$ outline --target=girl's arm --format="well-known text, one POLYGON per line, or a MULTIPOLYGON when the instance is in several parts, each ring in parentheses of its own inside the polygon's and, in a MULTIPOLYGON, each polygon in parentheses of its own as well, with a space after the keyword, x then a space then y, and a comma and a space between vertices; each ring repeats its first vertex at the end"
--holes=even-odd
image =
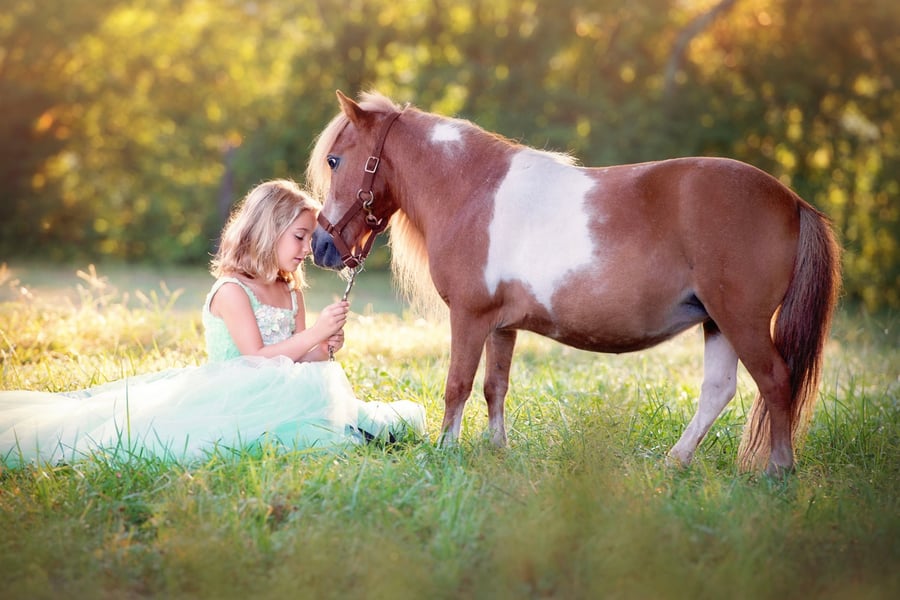
MULTIPOLYGON (((216 315, 223 319, 236 346, 242 355, 267 357, 286 356, 295 361, 310 360, 308 356, 331 337, 340 331, 346 321, 349 306, 349 302, 338 302, 325 307, 314 325, 309 328, 298 329, 296 333, 284 341, 269 345, 264 345, 248 296, 237 284, 225 284, 218 290, 213 299, 216 315)), ((298 312, 298 322, 306 317, 302 308, 298 312)), ((327 349, 324 354, 327 359, 327 349)))
MULTIPOLYGON (((312 348, 309 352, 300 358, 297 362, 308 362, 323 361, 330 358, 329 348, 336 352, 342 348, 344 339, 343 328, 331 335, 328 339, 312 348)), ((300 332, 306 328, 305 309, 305 304, 301 291, 297 290, 296 293, 299 297, 295 331, 300 332)))

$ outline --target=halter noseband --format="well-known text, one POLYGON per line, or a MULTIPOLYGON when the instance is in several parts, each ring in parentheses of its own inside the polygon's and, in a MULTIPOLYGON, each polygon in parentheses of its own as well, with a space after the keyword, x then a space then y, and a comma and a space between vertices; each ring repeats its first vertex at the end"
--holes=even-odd
POLYGON ((387 227, 386 219, 376 217, 373 210, 375 195, 373 189, 374 178, 381 161, 381 155, 387 135, 391 127, 403 112, 399 111, 389 115, 383 123, 373 152, 365 162, 363 180, 357 194, 358 203, 354 203, 334 226, 320 212, 317 220, 321 227, 332 236, 335 245, 340 253, 344 265, 352 269, 361 265, 370 251, 376 236, 387 227), (342 235, 345 228, 360 210, 365 212, 365 222, 371 233, 355 255, 353 249, 343 240, 342 235))

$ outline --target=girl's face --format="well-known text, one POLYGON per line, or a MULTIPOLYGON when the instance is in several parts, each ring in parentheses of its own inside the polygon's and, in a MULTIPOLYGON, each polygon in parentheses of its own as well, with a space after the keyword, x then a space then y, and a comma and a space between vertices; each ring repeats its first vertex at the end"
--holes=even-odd
POLYGON ((277 262, 280 269, 286 272, 295 272, 300 264, 311 252, 310 242, 316 223, 314 212, 310 210, 304 210, 288 227, 277 240, 275 249, 277 262))

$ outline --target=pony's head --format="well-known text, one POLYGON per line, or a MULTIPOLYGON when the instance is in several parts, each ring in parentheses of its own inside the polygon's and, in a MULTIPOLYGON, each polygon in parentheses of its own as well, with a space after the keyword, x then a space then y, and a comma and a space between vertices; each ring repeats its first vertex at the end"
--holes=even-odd
POLYGON ((387 98, 375 93, 364 94, 358 104, 337 90, 341 110, 320 134, 314 147, 307 170, 307 183, 324 205, 319 217, 320 226, 315 231, 312 242, 314 262, 319 266, 334 269, 357 266, 365 257, 376 235, 384 230, 397 207, 390 185, 391 159, 381 153, 390 129, 403 110, 387 98))

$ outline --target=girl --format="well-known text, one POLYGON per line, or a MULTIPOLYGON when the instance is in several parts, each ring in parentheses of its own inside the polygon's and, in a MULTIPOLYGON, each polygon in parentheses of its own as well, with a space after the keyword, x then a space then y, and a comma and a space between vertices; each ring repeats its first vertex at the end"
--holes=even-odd
POLYGON ((304 283, 301 263, 311 253, 310 242, 319 206, 292 181, 278 180, 261 184, 250 192, 223 231, 218 252, 212 263, 211 272, 217 279, 204 307, 203 316, 207 339, 207 348, 211 360, 222 360, 243 355, 271 357, 282 355, 299 362, 322 360, 328 357, 328 345, 339 350, 343 341, 342 329, 349 310, 348 302, 339 302, 326 307, 313 327, 306 329, 301 289, 304 283))
POLYGON ((293 448, 317 448, 354 444, 370 437, 390 439, 412 432, 425 434, 424 408, 409 401, 386 403, 357 401, 340 365, 328 360, 330 349, 341 350, 349 303, 338 301, 324 308, 313 325, 306 327, 302 288, 304 284, 302 264, 308 254, 319 205, 290 180, 274 180, 257 185, 240 203, 226 225, 210 271, 216 278, 202 311, 209 363, 198 367, 177 368, 118 381, 82 391, 58 394, 22 391, 0 393, 0 459, 12 465, 34 460, 73 460, 95 451, 183 460, 200 457, 217 448, 231 451, 256 442, 269 442, 293 448))

